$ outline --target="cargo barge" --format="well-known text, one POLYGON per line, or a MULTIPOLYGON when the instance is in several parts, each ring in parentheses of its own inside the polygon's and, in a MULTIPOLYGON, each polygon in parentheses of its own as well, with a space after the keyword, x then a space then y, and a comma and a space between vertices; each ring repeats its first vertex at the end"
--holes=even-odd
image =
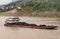
POLYGON ((20 22, 19 19, 20 21, 19 17, 12 17, 7 19, 6 20, 4 26, 11 27, 18 27, 29 28, 42 29, 56 29, 57 27, 58 26, 53 26, 47 25, 49 26, 45 25, 41 25, 31 24, 24 22, 20 22))
POLYGON ((13 23, 6 23, 8 24, 4 24, 4 26, 13 27, 18 27, 29 28, 41 29, 54 29, 58 27, 56 26, 52 26, 40 25, 38 26, 34 24, 25 24, 13 23))

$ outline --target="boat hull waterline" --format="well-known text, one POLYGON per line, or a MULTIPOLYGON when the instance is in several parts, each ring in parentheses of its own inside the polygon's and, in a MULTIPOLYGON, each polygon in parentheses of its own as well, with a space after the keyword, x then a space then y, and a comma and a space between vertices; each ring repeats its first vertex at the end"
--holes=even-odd
POLYGON ((4 24, 4 26, 11 27, 18 27, 29 28, 41 29, 56 29, 57 27, 58 26, 53 26, 47 25, 49 26, 45 25, 41 25, 37 26, 36 24, 30 24, 21 22, 19 23, 10 23, 4 24))

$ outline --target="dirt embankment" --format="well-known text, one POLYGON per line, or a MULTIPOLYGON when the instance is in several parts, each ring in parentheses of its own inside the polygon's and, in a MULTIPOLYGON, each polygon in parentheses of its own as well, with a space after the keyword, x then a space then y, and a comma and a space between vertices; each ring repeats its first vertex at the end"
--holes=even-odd
POLYGON ((31 11, 29 12, 23 9, 21 10, 14 9, 3 13, 0 13, 2 16, 6 15, 10 16, 15 14, 15 13, 20 16, 26 16, 39 17, 60 17, 60 12, 51 12, 45 11, 47 12, 42 12, 32 11, 34 12, 31 11))

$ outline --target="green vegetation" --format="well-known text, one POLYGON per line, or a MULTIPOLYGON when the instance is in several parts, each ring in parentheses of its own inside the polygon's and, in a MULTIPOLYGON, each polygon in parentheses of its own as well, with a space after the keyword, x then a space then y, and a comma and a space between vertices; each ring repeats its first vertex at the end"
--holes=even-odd
MULTIPOLYGON (((39 16, 48 17, 60 17, 60 14, 59 16, 60 12, 60 0, 27 0, 29 1, 25 0, 21 0, 23 1, 19 0, 22 5, 22 12, 25 13, 21 15, 35 16, 39 16)), ((19 13, 19 12, 18 11, 18 13, 19 13)))
POLYGON ((60 0, 31 0, 27 2, 26 2, 24 6, 25 7, 30 7, 32 10, 36 11, 35 10, 41 11, 39 12, 43 11, 47 11, 54 12, 59 12, 60 10, 60 0))
POLYGON ((20 0, 16 2, 9 4, 12 5, 17 6, 16 3, 21 4, 22 8, 21 13, 20 11, 16 12, 20 14, 18 15, 22 15, 27 16, 25 15, 30 16, 37 16, 50 17, 60 17, 59 13, 60 15, 60 0, 20 0))
POLYGON ((4 12, 2 13, 0 13, 0 16, 12 16, 12 14, 4 12))

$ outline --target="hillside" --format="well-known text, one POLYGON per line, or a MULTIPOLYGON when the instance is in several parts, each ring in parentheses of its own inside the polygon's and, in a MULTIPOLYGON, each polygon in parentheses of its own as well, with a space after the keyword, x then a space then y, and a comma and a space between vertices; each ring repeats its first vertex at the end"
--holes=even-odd
MULTIPOLYGON (((60 17, 59 13, 60 15, 60 0, 20 0, 18 1, 7 5, 11 5, 12 6, 13 4, 16 9, 16 6, 20 5, 22 9, 21 11, 15 12, 18 13, 20 15, 24 16, 28 15, 26 16, 37 16, 50 17, 60 17)), ((13 9, 14 9, 14 8, 13 7, 13 9)))

